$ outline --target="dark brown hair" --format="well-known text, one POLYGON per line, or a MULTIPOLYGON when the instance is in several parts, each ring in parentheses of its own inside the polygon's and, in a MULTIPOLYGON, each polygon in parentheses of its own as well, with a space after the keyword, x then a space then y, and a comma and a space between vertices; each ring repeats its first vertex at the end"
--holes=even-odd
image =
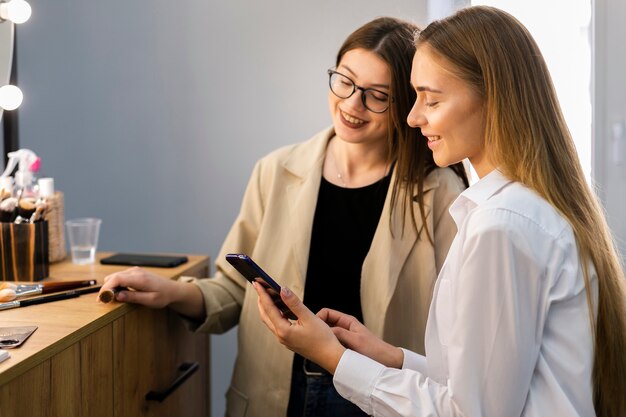
MULTIPOLYGON (((427 175, 436 168, 432 153, 428 147, 426 138, 422 135, 420 129, 410 127, 407 122, 407 117, 416 98, 416 94, 410 83, 411 66, 415 51, 414 38, 419 28, 412 23, 391 17, 380 17, 369 22, 352 33, 345 41, 338 52, 336 62, 337 67, 346 52, 356 49, 363 49, 373 52, 388 64, 391 73, 390 94, 392 101, 389 108, 388 149, 388 163, 396 163, 396 182, 392 185, 391 210, 398 199, 403 200, 402 211, 402 219, 404 220, 408 206, 413 224, 417 229, 412 203, 415 194, 419 206, 423 224, 426 224, 426 215, 423 203, 423 183, 427 175)), ((460 162, 451 167, 463 181, 467 188, 468 182, 464 167, 460 162)), ((432 243, 433 239, 427 229, 428 237, 432 243)))

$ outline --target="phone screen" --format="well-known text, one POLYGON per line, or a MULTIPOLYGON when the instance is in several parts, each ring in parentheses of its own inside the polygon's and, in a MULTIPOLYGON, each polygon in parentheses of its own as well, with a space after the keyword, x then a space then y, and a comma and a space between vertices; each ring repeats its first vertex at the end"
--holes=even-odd
POLYGON ((286 317, 293 320, 297 320, 297 316, 286 306, 280 297, 281 286, 273 279, 247 255, 243 254, 226 254, 226 260, 232 265, 250 282, 257 282, 265 287, 276 305, 286 317))

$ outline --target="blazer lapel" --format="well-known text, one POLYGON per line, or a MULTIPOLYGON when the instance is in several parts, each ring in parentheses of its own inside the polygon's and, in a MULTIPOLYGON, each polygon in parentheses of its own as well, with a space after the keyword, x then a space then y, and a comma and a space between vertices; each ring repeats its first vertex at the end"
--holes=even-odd
POLYGON ((287 221, 293 238, 293 246, 290 252, 294 258, 297 266, 297 276, 293 280, 298 284, 291 289, 300 297, 303 296, 313 222, 321 180, 323 163, 328 140, 334 135, 334 129, 329 129, 315 136, 306 146, 299 147, 285 161, 283 167, 292 175, 287 175, 286 197, 289 208, 287 221))
MULTIPOLYGON (((412 225, 411 213, 408 209, 403 222, 402 217, 402 209, 403 201, 397 201, 390 221, 392 187, 398 174, 394 171, 391 183, 377 229, 363 266, 361 289, 361 299, 365 325, 378 336, 383 335, 386 314, 390 301, 394 294, 398 279, 407 259, 418 239, 417 230, 421 230, 424 226, 422 221, 418 202, 414 195, 412 203, 417 229, 412 225)), ((428 219, 432 207, 433 193, 428 191, 438 185, 437 180, 430 180, 428 176, 424 183, 424 199, 425 211, 428 219)), ((419 239, 428 239, 424 230, 419 239)))

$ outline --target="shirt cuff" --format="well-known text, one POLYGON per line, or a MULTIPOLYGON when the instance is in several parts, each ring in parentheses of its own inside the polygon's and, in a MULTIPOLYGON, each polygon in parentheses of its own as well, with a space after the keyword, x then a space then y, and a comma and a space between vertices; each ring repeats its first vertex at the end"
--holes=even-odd
POLYGON ((334 385, 337 391, 341 396, 354 403, 366 413, 372 415, 371 395, 375 387, 377 381, 385 366, 355 351, 348 349, 343 354, 337 366, 333 379, 334 385))
POLYGON ((404 353, 404 359, 402 369, 409 369, 417 371, 425 376, 428 375, 428 369, 426 357, 409 350, 402 348, 401 349, 404 353))

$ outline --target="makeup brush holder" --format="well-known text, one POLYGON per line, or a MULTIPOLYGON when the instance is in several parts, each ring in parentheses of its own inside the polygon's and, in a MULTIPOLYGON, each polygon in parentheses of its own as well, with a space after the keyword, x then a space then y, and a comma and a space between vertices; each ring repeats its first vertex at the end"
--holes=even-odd
POLYGON ((50 264, 61 261, 65 259, 67 255, 64 230, 64 197, 62 192, 57 191, 51 196, 46 198, 47 207, 44 218, 48 223, 49 260, 50 264))
POLYGON ((49 275, 48 221, 40 221, 33 223, 0 223, 0 280, 7 281, 40 281, 49 275))

